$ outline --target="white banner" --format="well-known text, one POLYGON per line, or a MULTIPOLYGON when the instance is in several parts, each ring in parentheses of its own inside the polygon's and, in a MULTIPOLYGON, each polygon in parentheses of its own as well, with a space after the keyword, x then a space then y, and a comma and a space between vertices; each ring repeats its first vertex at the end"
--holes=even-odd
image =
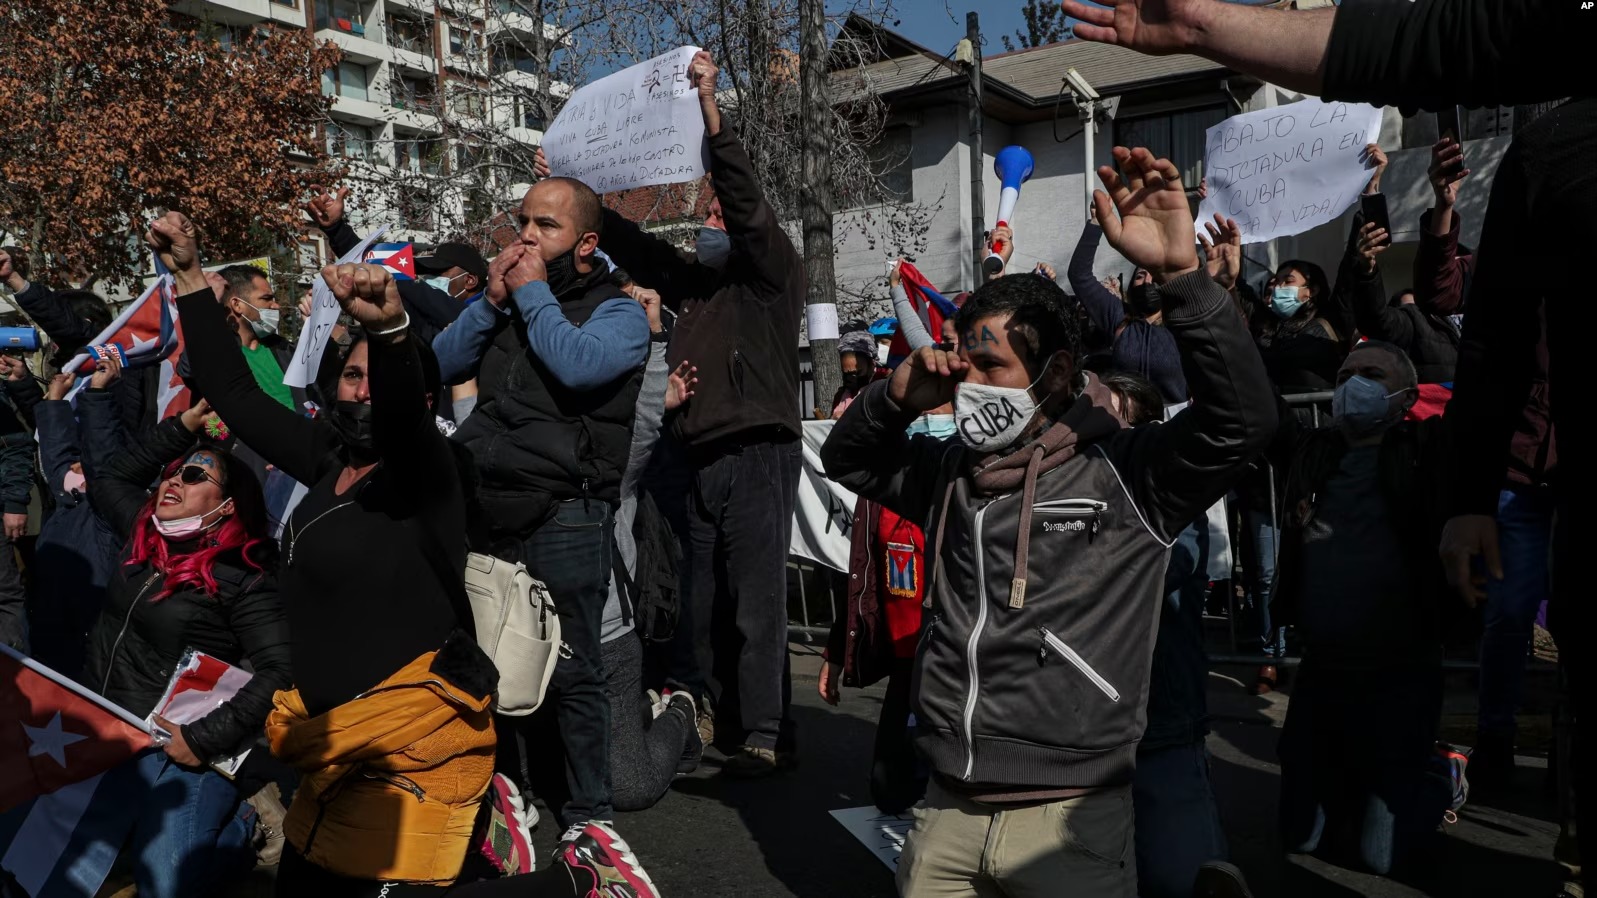
MULTIPOLYGON (((282 381, 287 385, 303 389, 315 380, 325 350, 340 313, 340 307, 330 287, 319 274, 313 280, 311 314, 305 318, 297 347, 282 381)), ((336 261, 341 265, 361 262, 367 249, 381 238, 388 228, 384 225, 380 227, 349 252, 336 261)))
POLYGON ((705 130, 697 91, 688 81, 688 64, 700 48, 684 47, 587 84, 573 93, 544 135, 543 149, 552 174, 577 179, 601 194, 625 189, 698 180, 706 173, 705 130))
POLYGON ((790 544, 790 553, 845 573, 849 570, 851 540, 857 496, 825 477, 819 453, 835 422, 831 420, 807 420, 802 422, 802 447, 803 465, 799 484, 790 544))
POLYGON ((1216 213, 1237 220, 1245 244, 1298 234, 1339 217, 1358 197, 1373 173, 1362 158, 1365 146, 1380 137, 1381 109, 1369 105, 1327 102, 1312 97, 1295 103, 1237 115, 1207 130, 1205 168, 1207 196, 1200 205, 1196 223, 1199 234, 1216 213))

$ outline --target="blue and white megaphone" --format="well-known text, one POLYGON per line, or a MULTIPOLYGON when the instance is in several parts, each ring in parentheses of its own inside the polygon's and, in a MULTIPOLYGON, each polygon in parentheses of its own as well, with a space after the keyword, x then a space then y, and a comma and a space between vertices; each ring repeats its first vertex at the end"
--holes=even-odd
MULTIPOLYGON (((995 228, 1008 226, 1018 200, 1021 185, 1032 176, 1034 169, 1034 159, 1026 149, 1017 145, 1010 145, 1003 148, 995 155, 994 169, 1002 185, 995 228)), ((1004 264, 1000 252, 1003 248, 1002 241, 994 241, 990 255, 983 261, 983 267, 991 276, 1003 272, 1004 264)))

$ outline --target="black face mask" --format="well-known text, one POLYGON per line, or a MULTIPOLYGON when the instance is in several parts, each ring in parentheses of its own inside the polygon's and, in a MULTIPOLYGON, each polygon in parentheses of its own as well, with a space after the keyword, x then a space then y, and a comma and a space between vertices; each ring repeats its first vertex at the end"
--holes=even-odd
POLYGON ((578 273, 575 266, 576 256, 574 247, 573 250, 546 262, 546 280, 552 293, 558 298, 578 285, 584 277, 578 273))
POLYGON ((352 401, 340 400, 334 403, 328 415, 328 420, 338 434, 344 446, 356 457, 372 457, 374 444, 373 439, 372 411, 370 404, 352 401))
POLYGON ((1145 317, 1161 310, 1162 301, 1156 285, 1152 281, 1130 287, 1126 295, 1126 304, 1131 312, 1140 317, 1145 317))
POLYGON ((846 389, 852 391, 858 391, 870 383, 870 373, 861 371, 855 371, 842 373, 842 386, 846 389))

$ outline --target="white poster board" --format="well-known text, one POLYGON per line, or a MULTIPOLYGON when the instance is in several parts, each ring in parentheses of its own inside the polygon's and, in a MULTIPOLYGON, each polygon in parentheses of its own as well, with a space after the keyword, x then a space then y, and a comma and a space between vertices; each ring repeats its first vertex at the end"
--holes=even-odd
POLYGON ((848 832, 866 846, 868 850, 891 870, 896 871, 905 841, 914 827, 914 817, 908 813, 896 815, 885 814, 873 805, 853 808, 833 810, 831 814, 848 832))
MULTIPOLYGON (((340 313, 340 308, 330 286, 319 275, 313 280, 311 314, 305 318, 298 343, 283 380, 286 385, 303 389, 315 380, 325 350, 340 313)), ((387 229, 387 225, 380 227, 349 252, 340 258, 336 264, 360 263, 369 247, 380 239, 387 229)))
POLYGON ((1237 115, 1207 129, 1205 167, 1207 195, 1200 205, 1196 223, 1199 233, 1216 213, 1237 221, 1245 244, 1298 234, 1335 219, 1354 203, 1374 172, 1362 158, 1365 146, 1379 138, 1382 110, 1371 105, 1333 102, 1312 98, 1295 103, 1237 115))
POLYGON ((577 179, 601 194, 625 189, 698 180, 707 172, 704 124, 697 91, 688 81, 688 65, 699 49, 689 45, 592 82, 574 91, 544 135, 543 150, 552 174, 577 179))

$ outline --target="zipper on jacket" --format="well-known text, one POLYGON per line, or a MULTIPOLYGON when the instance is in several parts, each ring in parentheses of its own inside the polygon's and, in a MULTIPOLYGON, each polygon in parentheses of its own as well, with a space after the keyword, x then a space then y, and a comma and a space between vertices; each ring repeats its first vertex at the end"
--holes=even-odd
POLYGON ((1033 514, 1065 516, 1079 518, 1090 518, 1091 522, 1088 532, 1089 543, 1101 530, 1101 517, 1109 508, 1108 503, 1100 500, 1079 498, 1068 498, 1035 503, 1033 507, 1033 514))
POLYGON ((119 648, 129 626, 133 615, 140 602, 148 589, 159 575, 159 571, 152 571, 150 576, 141 587, 130 607, 108 658, 105 675, 99 692, 103 697, 107 689, 119 648))
POLYGON ((973 542, 978 590, 978 618, 966 645, 966 659, 969 672, 969 689, 963 716, 964 733, 967 755, 967 762, 961 779, 968 781, 972 779, 974 763, 973 721, 979 689, 979 678, 977 666, 977 653, 978 641, 984 629, 988 613, 984 563, 983 526, 985 513, 995 500, 988 500, 977 512, 974 519, 973 542))
POLYGON ((370 771, 363 771, 363 776, 372 779, 388 783, 406 791, 413 795, 419 803, 424 802, 426 791, 414 781, 401 775, 395 774, 387 774, 370 771))
POLYGON ((1113 702, 1119 702, 1121 697, 1117 689, 1088 664, 1079 654, 1045 627, 1039 627, 1045 646, 1041 655, 1046 658, 1047 649, 1051 649, 1066 660, 1076 668, 1113 702))

